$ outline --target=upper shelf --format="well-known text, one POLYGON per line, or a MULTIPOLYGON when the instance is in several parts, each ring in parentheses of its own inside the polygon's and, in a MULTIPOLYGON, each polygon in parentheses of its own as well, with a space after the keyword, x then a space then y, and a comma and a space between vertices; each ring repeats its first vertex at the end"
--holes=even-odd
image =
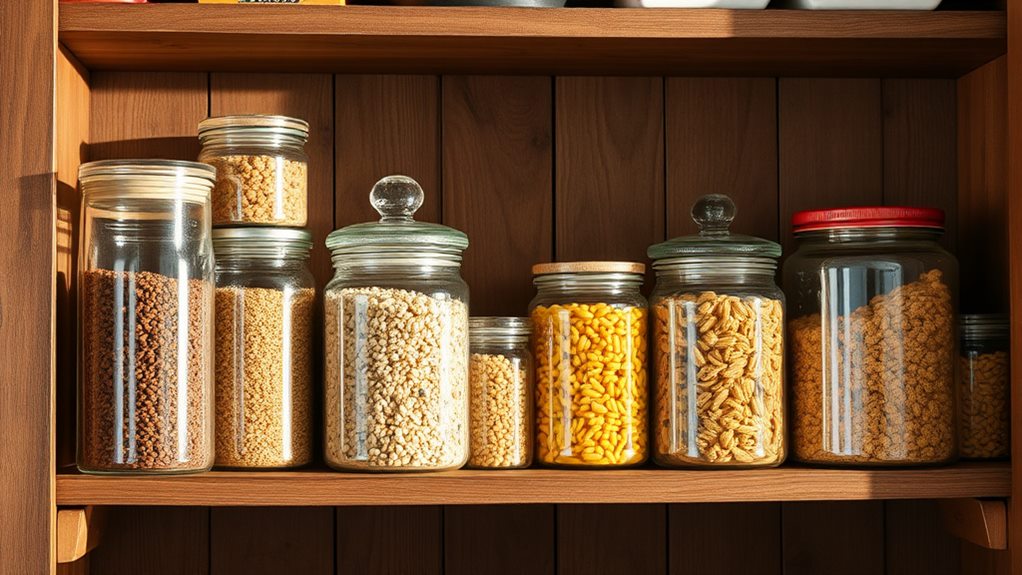
POLYGON ((1006 53, 1006 20, 1004 11, 948 11, 924 12, 566 8, 561 9, 159 4, 147 5, 60 4, 59 39, 90 69, 144 70, 393 73, 611 74, 787 76, 956 77, 1006 53))

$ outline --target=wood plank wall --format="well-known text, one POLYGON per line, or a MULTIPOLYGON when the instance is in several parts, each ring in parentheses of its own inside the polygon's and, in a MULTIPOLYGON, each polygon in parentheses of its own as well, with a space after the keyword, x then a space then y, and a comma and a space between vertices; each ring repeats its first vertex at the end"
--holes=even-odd
MULTIPOLYGON (((740 210, 734 229, 778 240, 791 251, 790 215, 801 208, 904 202, 942 207, 949 213, 948 248, 959 245, 956 229, 975 229, 973 220, 958 224, 956 123, 959 86, 946 80, 746 78, 725 79, 576 77, 259 75, 95 72, 92 77, 89 159, 147 156, 193 159, 198 150, 195 124, 209 113, 288 113, 310 120, 310 222, 317 244, 313 267, 321 286, 332 274, 322 240, 332 228, 375 217, 367 201, 370 186, 381 176, 399 172, 417 178, 428 195, 418 217, 467 230, 472 243, 465 257, 464 276, 472 288, 472 311, 477 314, 524 314, 532 292, 529 265, 550 259, 601 258, 644 260, 648 244, 695 231, 688 215, 691 203, 705 192, 732 194, 740 210)), ((370 573, 645 573, 689 575, 766 574, 948 574, 961 572, 960 557, 997 564, 974 548, 964 550, 941 529, 932 502, 902 502, 682 505, 293 508, 119 508, 112 513, 110 533, 91 557, 92 574, 370 573)), ((585 472, 578 475, 578 493, 587 490, 585 472)))

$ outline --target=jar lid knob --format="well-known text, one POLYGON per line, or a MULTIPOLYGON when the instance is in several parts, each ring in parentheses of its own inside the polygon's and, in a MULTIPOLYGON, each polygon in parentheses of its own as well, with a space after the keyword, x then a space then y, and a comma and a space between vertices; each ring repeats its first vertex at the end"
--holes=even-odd
POLYGON ((407 221, 413 221, 413 214, 422 206, 424 199, 424 193, 420 185, 412 178, 401 175, 385 176, 374 185, 370 194, 370 200, 371 204, 381 216, 380 222, 407 221))
POLYGON ((703 196, 693 205, 691 213, 692 218, 700 228, 700 236, 709 237, 729 236, 729 228, 736 215, 736 206, 729 196, 721 194, 709 194, 703 196))

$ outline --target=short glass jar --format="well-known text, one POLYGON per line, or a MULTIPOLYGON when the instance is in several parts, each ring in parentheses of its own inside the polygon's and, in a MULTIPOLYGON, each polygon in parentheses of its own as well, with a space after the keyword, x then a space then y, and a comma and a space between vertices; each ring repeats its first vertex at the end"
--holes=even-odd
POLYGON ((960 321, 961 330, 960 379, 961 457, 973 459, 995 459, 1008 457, 1010 453, 1010 363, 1009 359, 1010 337, 1009 321, 1006 314, 990 315, 962 315, 960 321))
POLYGON ((306 226, 307 220, 308 157, 303 149, 309 135, 309 124, 303 120, 284 116, 262 115, 233 115, 205 119, 199 123, 198 131, 202 149, 198 160, 216 167, 216 183, 212 195, 213 225, 248 224, 260 224, 280 226, 306 226))
POLYGON ((539 263, 532 268, 537 293, 530 305, 533 328, 533 349, 536 362, 537 458, 543 465, 566 467, 619 467, 639 465, 647 459, 647 302, 640 292, 646 267, 640 263, 618 262, 539 263))
POLYGON ((78 171, 82 193, 82 239, 79 264, 79 319, 78 468, 87 473, 176 473, 206 471, 213 465, 213 305, 214 275, 209 196, 215 170, 202 163, 156 160, 117 160, 86 163, 78 171))
POLYGON ((793 221, 798 249, 784 265, 784 283, 794 318, 789 324, 793 404, 791 433, 794 457, 803 462, 838 465, 879 466, 938 464, 953 461, 958 455, 955 366, 956 356, 956 312, 958 268, 955 258, 937 243, 943 232, 943 211, 923 208, 875 207, 811 211, 795 214, 793 221))
POLYGON ((465 465, 469 454, 469 380, 468 287, 460 275, 460 261, 469 240, 464 233, 442 225, 414 221, 412 215, 423 204, 423 191, 412 178, 391 176, 377 182, 369 198, 381 217, 380 221, 349 226, 332 232, 327 239, 336 272, 325 293, 326 407, 326 463, 340 469, 376 471, 414 471, 454 469, 465 465))
POLYGON ((312 460, 312 326, 315 304, 315 282, 307 264, 312 245, 311 233, 303 229, 262 227, 216 228, 212 235, 216 261, 215 319, 216 323, 215 466, 229 468, 289 468, 306 464, 312 460))
POLYGON ((774 280, 781 249, 777 242, 730 233, 729 229, 737 210, 728 196, 715 194, 702 197, 692 208, 692 217, 700 229, 699 235, 680 237, 648 248, 658 280, 650 301, 654 324, 653 346, 656 370, 655 459, 658 464, 671 467, 772 467, 780 465, 786 457, 784 350, 784 296, 774 280))
POLYGON ((531 323, 529 318, 507 317, 472 317, 469 321, 471 347, 470 370, 470 457, 467 466, 475 468, 527 468, 532 461, 533 393, 532 379, 533 364, 529 346, 531 323))

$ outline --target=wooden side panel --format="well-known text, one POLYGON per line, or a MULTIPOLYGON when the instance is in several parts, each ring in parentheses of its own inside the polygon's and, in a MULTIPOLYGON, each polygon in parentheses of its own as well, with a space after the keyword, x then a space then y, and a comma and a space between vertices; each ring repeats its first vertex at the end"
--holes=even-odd
MULTIPOLYGON (((1022 411, 1022 361, 1017 360, 1022 357, 1022 307, 1018 302, 1022 301, 1022 165, 1018 160, 1022 155, 1022 6, 1017 1, 1007 2, 1008 22, 1007 91, 1007 113, 1003 120, 1007 125, 1006 155, 1008 168, 1007 176, 1008 252, 1010 275, 1009 291, 1012 332, 1011 337, 1012 374, 1011 411, 1016 421, 1012 428, 1011 453, 1013 478, 1022 478, 1022 426, 1016 423, 1022 411)), ((1010 571, 1012 575, 1022 575, 1022 524, 1022 481, 1014 480, 1012 486, 1012 497, 1010 501, 1008 519, 1009 529, 1010 571)), ((995 126, 992 133, 997 134, 995 126)))
POLYGON ((785 575, 813 575, 825 573, 829 575, 883 575, 885 571, 884 554, 884 515, 883 501, 869 502, 838 502, 786 503, 783 507, 783 559, 785 575))
POLYGON ((385 574, 396 575, 410 573, 425 575, 438 575, 443 573, 443 508, 436 506, 415 507, 337 507, 336 525, 337 539, 335 554, 338 575, 385 574))
POLYGON ((667 572, 667 506, 650 504, 636 505, 572 505, 558 505, 557 512, 557 575, 589 575, 595 573, 642 575, 663 574, 667 572))
POLYGON ((928 575, 955 575, 959 573, 960 565, 958 540, 943 528, 937 501, 885 501, 885 523, 886 575, 914 575, 924 573, 928 575))
POLYGON ((738 504, 697 504, 669 506, 669 572, 673 575, 746 575, 752 573, 759 575, 781 575, 782 569, 781 506, 776 503, 742 503, 738 504))
POLYGON ((445 549, 444 570, 445 575, 502 574, 511 575, 525 573, 538 575, 555 573, 555 505, 511 505, 507 506, 446 506, 444 521, 444 545, 445 549))
POLYGON ((103 541, 90 555, 91 574, 100 575, 205 575, 209 573, 209 516, 209 509, 201 507, 120 507, 111 509, 103 541))
POLYGON ((299 573, 303 575, 331 575, 334 571, 334 512, 329 508, 280 507, 276 508, 212 508, 210 523, 210 575, 271 575, 283 573, 299 573))

